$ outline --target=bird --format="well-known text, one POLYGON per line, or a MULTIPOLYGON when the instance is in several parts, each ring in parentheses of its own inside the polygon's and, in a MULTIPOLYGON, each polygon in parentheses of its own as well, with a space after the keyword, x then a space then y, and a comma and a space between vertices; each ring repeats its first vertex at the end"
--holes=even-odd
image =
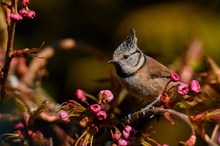
POLYGON ((159 62, 151 57, 146 55, 141 51, 137 45, 137 41, 136 34, 134 29, 131 29, 127 37, 124 41, 124 42, 120 44, 113 54, 113 58, 108 62, 114 65, 116 70, 117 78, 118 76, 119 81, 122 85, 127 91, 128 93, 137 98, 146 101, 153 101, 164 92, 165 88, 170 80, 170 75, 171 73, 169 69, 159 62))

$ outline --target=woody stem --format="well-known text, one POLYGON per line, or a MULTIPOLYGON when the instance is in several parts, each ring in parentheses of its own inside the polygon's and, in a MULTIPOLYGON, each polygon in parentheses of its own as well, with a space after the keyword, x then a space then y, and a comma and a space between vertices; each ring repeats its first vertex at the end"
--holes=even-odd
MULTIPOLYGON (((16 24, 15 22, 11 22, 11 23, 8 27, 8 35, 9 33, 8 38, 7 47, 5 57, 5 62, 3 68, 3 76, 0 83, 1 87, 0 92, 0 103, 3 97, 4 99, 5 93, 5 85, 6 83, 9 70, 12 59, 12 57, 10 55, 11 52, 13 51, 14 39, 16 24)), ((13 0, 12 3, 12 13, 18 12, 17 11, 17 4, 18 0, 13 0)))

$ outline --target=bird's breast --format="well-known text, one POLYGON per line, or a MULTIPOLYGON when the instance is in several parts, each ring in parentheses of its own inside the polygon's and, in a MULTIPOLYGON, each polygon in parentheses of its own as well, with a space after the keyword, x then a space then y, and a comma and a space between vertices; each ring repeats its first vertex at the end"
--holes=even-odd
POLYGON ((119 79, 121 83, 128 92, 132 95, 138 98, 140 98, 146 100, 153 100, 162 93, 165 87, 167 82, 169 82, 165 79, 161 78, 157 78, 153 79, 145 74, 146 75, 140 74, 135 74, 134 76, 125 78, 119 78, 119 79))

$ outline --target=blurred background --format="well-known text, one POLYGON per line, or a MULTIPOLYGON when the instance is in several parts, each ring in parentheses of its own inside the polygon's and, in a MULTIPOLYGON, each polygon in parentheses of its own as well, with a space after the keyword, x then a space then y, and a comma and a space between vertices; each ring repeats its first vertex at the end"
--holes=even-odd
POLYGON ((42 83, 52 96, 60 101, 65 100, 74 96, 75 89, 80 88, 93 93, 101 89, 105 89, 110 87, 110 83, 109 79, 112 66, 107 63, 111 58, 113 52, 123 41, 131 28, 135 29, 137 34, 139 46, 143 52, 157 59, 166 65, 170 64, 187 49, 189 45, 194 39, 198 39, 202 41, 204 47, 205 53, 211 56, 216 62, 220 63, 219 53, 220 39, 220 1, 215 0, 211 1, 207 0, 137 0, 82 0, 47 1, 39 0, 37 1, 31 1, 30 9, 37 11, 37 17, 32 21, 28 20, 18 24, 16 32, 16 48, 33 47, 39 47, 43 41, 47 45, 54 45, 62 39, 68 38, 72 38, 77 42, 78 46, 71 50, 57 49, 54 57, 49 59, 47 67, 49 74, 42 83))
MULTIPOLYGON (((55 46, 60 40, 67 38, 73 38, 77 44, 72 50, 67 50, 57 47, 55 47, 55 55, 47 61, 48 76, 43 81, 43 85, 50 95, 60 103, 68 99, 73 99, 76 88, 80 88, 96 96, 98 91, 104 89, 111 89, 110 74, 112 70, 113 66, 106 63, 111 59, 113 51, 123 42, 131 28, 135 28, 137 35, 139 48, 146 54, 155 58, 166 65, 170 65, 178 57, 184 53, 194 39, 199 39, 203 44, 204 54, 209 55, 220 65, 219 49, 220 43, 220 1, 216 0, 122 0, 64 0, 60 1, 56 0, 51 1, 39 0, 36 1, 32 0, 30 8, 36 11, 37 17, 32 21, 27 20, 22 22, 17 25, 16 34, 16 48, 33 47, 39 47, 44 41, 46 46, 49 45, 55 46)), ((158 127, 163 134, 164 132, 164 127, 168 127, 165 130, 170 130, 173 125, 162 122, 158 127)), ((161 142, 166 142, 168 137, 173 141, 178 138, 180 133, 176 133, 174 137, 164 136, 161 142)), ((187 139, 189 132, 181 132, 187 139)), ((177 124, 174 129, 183 125, 177 124)))

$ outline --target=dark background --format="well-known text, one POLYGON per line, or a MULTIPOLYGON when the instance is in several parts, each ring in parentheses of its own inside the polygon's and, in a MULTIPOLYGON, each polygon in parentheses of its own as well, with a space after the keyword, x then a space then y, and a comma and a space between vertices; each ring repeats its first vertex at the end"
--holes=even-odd
MULTIPOLYGON (((193 40, 198 39, 203 42, 204 50, 204 55, 210 55, 220 65, 219 51, 220 41, 220 1, 216 0, 122 0, 53 0, 49 1, 41 0, 32 0, 30 8, 36 11, 37 15, 34 20, 27 20, 18 24, 16 31, 16 40, 15 44, 16 48, 33 47, 39 47, 44 41, 46 45, 52 45, 65 38, 73 38, 82 47, 77 47, 71 50, 63 50, 55 47, 56 52, 54 56, 48 60, 47 68, 49 73, 47 77, 43 80, 43 86, 50 95, 59 102, 74 98, 76 89, 80 88, 96 96, 98 91, 104 89, 111 89, 110 80, 110 73, 112 66, 107 63, 111 58, 113 52, 117 47, 126 37, 130 29, 135 28, 137 35, 139 48, 147 54, 167 65, 171 64, 176 58, 183 54, 193 40)), ((169 139, 170 143, 176 143, 176 139, 181 140, 187 139, 189 136, 186 131, 179 132, 183 124, 179 123, 174 127, 166 121, 162 121, 154 126, 161 135, 155 135, 160 137, 161 144, 169 139), (180 135, 185 138, 179 139, 180 135), (170 134, 171 131, 175 133, 170 134)))
POLYGON ((125 38, 131 28, 135 28, 137 34, 139 47, 147 54, 157 59, 166 65, 170 64, 186 50, 189 45, 194 39, 198 39, 202 41, 204 46, 204 52, 214 58, 220 64, 219 53, 220 39, 220 2, 216 0, 211 1, 207 0, 139 0, 72 0, 52 1, 36 0, 38 1, 31 1, 30 9, 36 10, 37 15, 34 20, 27 20, 22 22, 17 25, 16 34, 16 48, 33 47, 39 47, 43 41, 47 45, 51 45, 64 38, 72 38, 78 42, 85 49, 79 48, 74 49, 71 51, 64 51, 57 49, 55 56, 48 61, 48 67, 49 74, 45 79, 43 84, 52 96, 60 101, 74 96, 75 89, 80 88, 93 93, 101 89, 105 89, 110 87, 109 80, 109 73, 112 66, 106 62, 111 59, 112 53, 125 38), (95 50, 101 53, 101 58, 94 54, 95 50))

